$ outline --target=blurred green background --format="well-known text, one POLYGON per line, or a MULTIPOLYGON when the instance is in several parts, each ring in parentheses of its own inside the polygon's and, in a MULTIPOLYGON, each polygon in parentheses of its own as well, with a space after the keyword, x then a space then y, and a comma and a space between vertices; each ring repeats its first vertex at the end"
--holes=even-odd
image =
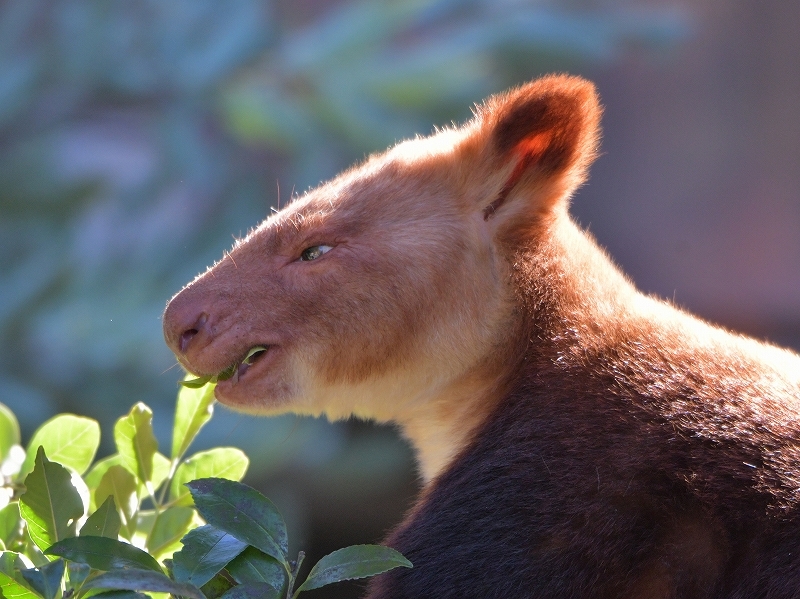
MULTIPOLYGON (((16 411, 26 436, 52 413, 68 411, 99 418, 105 430, 137 400, 156 410, 155 426, 165 444, 180 371, 162 341, 160 316, 168 298, 278 205, 357 160, 396 141, 469 116, 471 104, 494 92, 551 71, 569 71, 596 79, 607 107, 605 150, 591 184, 576 197, 575 213, 645 289, 669 296, 711 318, 787 344, 800 345, 800 182, 797 175, 800 103, 797 41, 788 24, 800 22, 798 8, 772 0, 752 9, 746 2, 628 2, 624 1, 410 0, 399 1, 287 0, 8 0, 0 2, 0 400, 16 411)), ((253 459, 248 481, 264 490, 285 514, 293 541, 315 556, 345 544, 378 541, 408 506, 416 487, 410 451, 391 430, 354 422, 334 424, 297 418, 254 419, 219 410, 201 443, 240 445, 253 459)), ((356 584, 324 596, 355 596, 356 584)))

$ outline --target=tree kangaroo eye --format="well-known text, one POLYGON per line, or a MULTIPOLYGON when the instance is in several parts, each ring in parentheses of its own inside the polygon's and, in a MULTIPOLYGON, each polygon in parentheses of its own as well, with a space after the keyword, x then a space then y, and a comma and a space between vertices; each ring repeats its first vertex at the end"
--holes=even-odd
POLYGON ((300 261, 309 261, 314 260, 318 258, 332 249, 332 246, 324 245, 319 245, 317 246, 312 246, 303 250, 300 256, 300 261))

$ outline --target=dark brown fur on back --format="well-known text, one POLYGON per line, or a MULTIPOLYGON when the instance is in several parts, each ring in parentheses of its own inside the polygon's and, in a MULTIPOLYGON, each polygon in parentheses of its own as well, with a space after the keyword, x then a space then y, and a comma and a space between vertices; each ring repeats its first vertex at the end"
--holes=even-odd
MULTIPOLYGON (((752 408, 738 397, 721 397, 718 377, 730 366, 729 357, 663 345, 658 324, 643 322, 635 326, 597 319, 590 337, 604 339, 603 348, 589 349, 567 307, 581 300, 559 296, 546 282, 565 273, 558 270, 570 261, 546 243, 515 257, 523 344, 527 344, 506 396, 453 465, 427 489, 410 516, 387 541, 414 562, 414 570, 396 570, 377 579, 371 586, 370 599, 493 597, 656 598, 800 598, 800 516, 797 503, 800 448, 797 414, 772 411, 756 423, 752 408), (684 355, 663 355, 671 349, 684 355)), ((759 365, 741 357, 735 383, 743 387, 762 384, 759 365)), ((574 273, 561 290, 581 283, 574 273)))

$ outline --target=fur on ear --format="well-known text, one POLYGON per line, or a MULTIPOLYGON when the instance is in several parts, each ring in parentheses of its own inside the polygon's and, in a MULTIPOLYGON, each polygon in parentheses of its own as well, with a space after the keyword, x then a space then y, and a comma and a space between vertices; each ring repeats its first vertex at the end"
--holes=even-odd
POLYGON ((473 172, 486 174, 482 179, 491 182, 490 199, 484 195, 482 207, 484 219, 489 220, 502 210, 507 210, 504 205, 511 196, 523 191, 530 192, 524 196, 536 204, 525 210, 519 207, 509 212, 529 211, 532 207, 538 212, 547 211, 563 200, 564 205, 573 191, 585 180, 587 170, 597 153, 601 109, 593 84, 579 77, 553 75, 536 80, 513 90, 491 97, 476 109, 473 133, 466 140, 464 150, 477 150, 479 165, 473 172))

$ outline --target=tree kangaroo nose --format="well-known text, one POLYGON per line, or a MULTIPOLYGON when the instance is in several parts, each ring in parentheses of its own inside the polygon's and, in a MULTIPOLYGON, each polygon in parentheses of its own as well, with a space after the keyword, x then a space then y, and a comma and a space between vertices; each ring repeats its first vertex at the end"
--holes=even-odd
POLYGON ((192 327, 185 330, 181 333, 179 343, 179 349, 182 354, 186 354, 191 343, 197 336, 205 331, 205 325, 208 320, 208 316, 205 312, 201 314, 192 326, 192 327))
POLYGON ((193 306, 191 302, 183 302, 179 294, 170 302, 165 311, 163 318, 163 327, 165 340, 167 344, 174 353, 185 356, 190 353, 193 348, 203 345, 203 341, 208 341, 212 333, 209 323, 209 314, 193 306))

